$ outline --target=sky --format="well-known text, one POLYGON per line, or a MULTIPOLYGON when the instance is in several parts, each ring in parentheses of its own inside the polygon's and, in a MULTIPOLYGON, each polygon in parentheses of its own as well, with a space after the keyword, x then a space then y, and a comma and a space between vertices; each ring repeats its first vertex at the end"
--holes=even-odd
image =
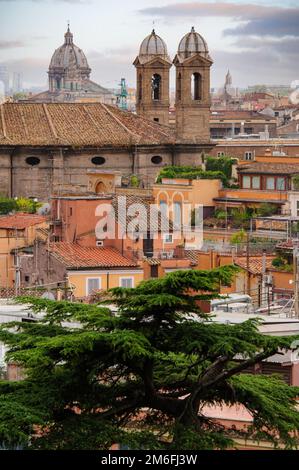
POLYGON ((51 57, 55 49, 63 43, 68 20, 74 36, 74 41, 85 53, 92 71, 91 79, 106 87, 116 87, 120 81, 121 77, 125 77, 129 86, 135 86, 135 71, 132 64, 137 54, 141 42, 151 31, 154 25, 157 34, 163 38, 167 45, 170 56, 174 57, 180 40, 193 26, 206 39, 214 64, 212 70, 212 87, 219 87, 223 85, 226 72, 230 68, 234 85, 240 87, 256 84, 282 84, 289 85, 299 77, 299 0, 220 0, 191 1, 186 0, 0 0, 0 64, 6 64, 10 72, 17 71, 22 72, 25 85, 47 88, 47 71, 51 57))

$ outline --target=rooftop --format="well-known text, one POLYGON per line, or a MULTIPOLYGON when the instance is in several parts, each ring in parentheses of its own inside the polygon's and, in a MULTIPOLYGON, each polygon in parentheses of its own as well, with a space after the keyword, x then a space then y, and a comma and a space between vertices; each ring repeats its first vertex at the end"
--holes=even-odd
POLYGON ((76 243, 59 242, 55 243, 51 243, 49 250, 52 255, 68 268, 72 269, 73 268, 77 269, 82 268, 121 268, 138 267, 136 263, 122 255, 119 251, 114 248, 108 247, 83 247, 76 243))
POLYGON ((10 215, 0 216, 0 229, 14 229, 23 230, 31 226, 42 224, 47 220, 45 216, 41 216, 36 214, 16 213, 17 214, 10 215))
POLYGON ((299 164, 291 163, 293 164, 287 163, 266 163, 254 162, 248 165, 242 165, 238 166, 238 172, 242 174, 246 173, 250 174, 254 173, 267 174, 290 175, 299 173, 299 164))
MULTIPOLYGON (((263 258, 261 257, 249 257, 248 269, 250 273, 255 275, 264 273, 263 272, 263 258)), ((237 257, 234 261, 235 264, 243 269, 247 270, 247 257, 237 257)), ((272 260, 276 257, 272 256, 270 257, 266 257, 266 261, 265 266, 266 270, 269 269, 273 268, 272 264, 272 260)))
POLYGON ((212 111, 210 118, 212 121, 221 119, 228 120, 234 119, 237 120, 252 120, 271 121, 275 121, 276 123, 276 119, 265 115, 263 115, 253 111, 246 111, 220 110, 218 111, 212 111))
POLYGON ((118 108, 100 103, 11 103, 7 102, 0 105, 0 145, 11 146, 24 145, 37 146, 93 146, 97 147, 110 146, 119 147, 137 144, 150 145, 174 143, 175 139, 174 130, 129 112, 123 111, 118 108))

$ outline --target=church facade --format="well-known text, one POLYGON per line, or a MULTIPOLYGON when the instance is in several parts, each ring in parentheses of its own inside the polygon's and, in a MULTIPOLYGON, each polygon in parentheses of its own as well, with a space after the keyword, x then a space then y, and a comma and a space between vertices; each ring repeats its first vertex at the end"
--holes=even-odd
MULTIPOLYGON (((177 120, 175 129, 169 125, 169 71, 172 65, 164 41, 153 32, 143 42, 134 64, 137 72, 137 115, 103 103, 74 103, 70 102, 56 103, 5 103, 0 106, 0 193, 13 197, 33 197, 45 202, 53 195, 114 192, 115 186, 129 185, 131 176, 136 175, 140 188, 150 187, 163 166, 174 165, 202 165, 203 153, 209 153, 214 146, 209 138, 210 86, 210 68, 212 64, 205 40, 193 29, 180 42, 177 54, 173 62, 176 68, 177 120)), ((62 78, 54 73, 49 75, 52 87, 70 86, 87 79, 89 72, 87 62, 82 61, 81 76, 62 78)))

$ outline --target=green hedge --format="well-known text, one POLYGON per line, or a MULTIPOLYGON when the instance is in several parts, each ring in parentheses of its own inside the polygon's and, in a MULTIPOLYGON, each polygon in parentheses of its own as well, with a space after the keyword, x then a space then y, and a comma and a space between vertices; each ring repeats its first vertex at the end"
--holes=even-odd
POLYGON ((30 199, 22 198, 14 199, 1 196, 0 197, 0 215, 4 215, 9 213, 13 211, 20 212, 35 213, 38 207, 40 207, 40 203, 34 201, 30 199))
POLYGON ((223 172, 219 171, 204 171, 201 167, 181 166, 169 166, 162 169, 157 177, 157 181, 159 184, 162 180, 162 178, 166 178, 171 179, 180 178, 193 180, 196 179, 220 179, 224 184, 228 184, 228 180, 226 176, 223 172))

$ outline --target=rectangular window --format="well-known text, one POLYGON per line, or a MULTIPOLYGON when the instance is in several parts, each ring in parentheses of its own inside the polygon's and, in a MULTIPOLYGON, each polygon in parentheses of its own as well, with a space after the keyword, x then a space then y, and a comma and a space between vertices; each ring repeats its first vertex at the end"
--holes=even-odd
POLYGON ((131 277, 127 277, 129 278, 122 277, 124 278, 120 278, 120 287, 125 288, 133 288, 134 286, 133 278, 131 277))
POLYGON ((266 182, 266 189, 269 190, 274 190, 275 188, 275 178, 273 177, 267 177, 266 182))
POLYGON ((297 217, 299 217, 299 202, 297 199, 297 217))
POLYGON ((253 160, 253 153, 251 152, 245 152, 245 160, 249 161, 253 160))
POLYGON ((252 189, 260 189, 260 176, 256 176, 252 178, 252 189))
POLYGON ((99 278, 89 278, 87 279, 86 288, 86 294, 87 296, 91 294, 91 293, 100 289, 101 287, 101 279, 99 278))
POLYGON ((279 191, 284 191, 286 188, 286 182, 285 178, 281 177, 279 177, 278 179, 277 177, 276 184, 276 189, 279 191))
POLYGON ((182 219, 181 221, 182 216, 182 212, 181 203, 179 202, 174 202, 174 220, 173 220, 175 228, 178 230, 181 230, 181 225, 182 219))
POLYGON ((168 216, 168 207, 167 202, 162 200, 161 202, 160 200, 160 211, 163 216, 166 217, 168 216))
POLYGON ((251 180, 250 176, 243 176, 243 186, 242 184, 243 189, 250 189, 251 187, 251 180))
POLYGON ((169 234, 165 234, 164 237, 164 242, 167 243, 173 243, 173 235, 168 233, 169 234))

